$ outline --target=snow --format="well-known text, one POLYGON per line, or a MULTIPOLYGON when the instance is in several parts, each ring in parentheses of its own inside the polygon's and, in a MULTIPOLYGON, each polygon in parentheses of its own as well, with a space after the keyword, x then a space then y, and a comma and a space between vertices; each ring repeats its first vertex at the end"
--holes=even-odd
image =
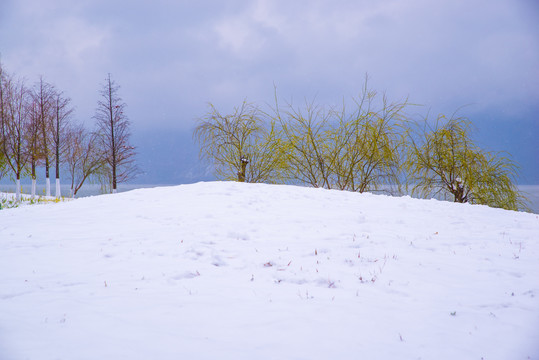
POLYGON ((539 359, 539 216, 473 205, 278 185, 212 182, 150 189, 0 210, 0 359, 478 359, 539 359))

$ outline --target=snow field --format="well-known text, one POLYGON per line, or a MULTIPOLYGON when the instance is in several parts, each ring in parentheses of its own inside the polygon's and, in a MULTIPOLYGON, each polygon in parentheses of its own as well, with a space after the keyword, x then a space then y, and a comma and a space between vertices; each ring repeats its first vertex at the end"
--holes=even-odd
POLYGON ((79 199, 70 202, 30 206, 0 211, 0 359, 178 359, 360 359, 536 359, 539 355, 539 216, 471 205, 286 186, 215 182, 149 189, 79 199))

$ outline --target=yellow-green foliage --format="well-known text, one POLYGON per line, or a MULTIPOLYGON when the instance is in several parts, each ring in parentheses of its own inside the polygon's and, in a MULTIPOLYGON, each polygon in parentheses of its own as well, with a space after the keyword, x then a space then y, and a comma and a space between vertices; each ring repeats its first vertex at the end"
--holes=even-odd
POLYGON ((481 204, 513 210, 525 209, 524 199, 514 184, 517 171, 517 167, 507 156, 485 151, 477 147, 470 138, 470 130, 471 122, 465 118, 448 118, 440 114, 433 128, 429 127, 427 122, 419 135, 419 140, 411 139, 406 167, 409 175, 408 181, 414 184, 413 190, 424 197, 435 196, 450 197, 453 201, 463 203, 467 202, 481 204))
POLYGON ((323 111, 312 104, 306 104, 305 110, 299 109, 295 109, 291 106, 282 114, 278 113, 278 117, 282 130, 283 138, 282 142, 286 149, 286 159, 287 169, 286 176, 288 181, 297 182, 301 184, 307 184, 314 187, 331 187, 329 181, 331 170, 327 165, 329 160, 327 157, 330 148, 331 130, 327 125, 328 117, 323 111))
POLYGON ((350 113, 345 107, 327 110, 313 103, 306 103, 304 107, 295 107, 290 104, 281 109, 277 101, 271 115, 261 112, 258 107, 245 102, 228 115, 222 115, 211 103, 209 112, 200 119, 193 136, 200 142, 201 157, 211 162, 219 179, 240 181, 306 184, 314 187, 333 188, 358 192, 380 190, 389 190, 391 186, 399 185, 399 179, 403 161, 405 132, 404 127, 406 102, 389 103, 384 95, 379 99, 376 92, 368 90, 365 82, 365 87, 350 113))
POLYGON ((293 180, 316 187, 333 188, 360 192, 378 190, 388 190, 390 185, 398 185, 404 147, 403 124, 405 120, 404 110, 408 103, 389 103, 384 95, 379 101, 376 93, 365 88, 363 93, 355 102, 355 106, 352 112, 348 113, 346 108, 325 110, 311 103, 306 104, 304 109, 289 106, 277 114, 283 130, 284 141, 288 149, 288 176, 293 180))
POLYGON ((21 200, 17 201, 13 194, 2 194, 0 197, 0 209, 16 208, 22 205, 30 205, 41 204, 56 203, 73 200, 72 199, 63 197, 59 198, 55 198, 40 196, 33 197, 26 195, 21 196, 21 200))
POLYGON ((215 169, 215 173, 218 178, 224 180, 237 180, 242 170, 242 158, 249 162, 245 174, 245 182, 279 182, 282 175, 283 157, 284 148, 281 143, 280 137, 275 127, 271 122, 268 124, 264 115, 256 106, 243 102, 241 106, 234 109, 233 114, 223 115, 210 103, 210 111, 200 119, 193 135, 200 144, 200 153, 201 157, 211 162, 215 169))
POLYGON ((408 102, 389 102, 386 97, 368 89, 366 82, 362 94, 356 99, 350 112, 346 107, 326 109, 312 102, 296 108, 290 104, 281 109, 277 101, 270 114, 260 111, 258 107, 245 102, 228 115, 222 115, 211 103, 209 112, 199 120, 194 135, 201 145, 201 156, 211 162, 219 179, 253 182, 287 183, 360 192, 369 191, 385 191, 402 194, 402 185, 423 197, 436 197, 461 203, 468 202, 515 210, 526 209, 525 200, 514 184, 518 168, 507 155, 485 151, 476 146, 471 139, 470 121, 464 118, 449 118, 440 115, 432 128, 426 120, 425 126, 417 132, 412 132, 406 113, 408 102))
POLYGON ((333 132, 332 137, 334 156, 333 164, 336 188, 361 192, 388 189, 390 185, 399 185, 399 177, 402 167, 405 133, 404 127, 405 121, 404 110, 408 104, 406 102, 388 103, 384 95, 378 109, 374 105, 377 94, 371 91, 365 93, 356 103, 357 107, 351 116, 347 117, 344 109, 338 114, 339 123, 333 132))

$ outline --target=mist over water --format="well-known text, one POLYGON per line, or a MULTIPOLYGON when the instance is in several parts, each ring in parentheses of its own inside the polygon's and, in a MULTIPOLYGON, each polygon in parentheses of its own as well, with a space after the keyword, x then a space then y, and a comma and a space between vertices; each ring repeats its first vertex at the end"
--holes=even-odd
MULTIPOLYGON (((77 193, 76 198, 101 195, 110 193, 111 192, 104 191, 100 185, 94 184, 83 185, 77 193)), ((175 186, 169 184, 165 185, 153 184, 119 184, 118 187, 117 192, 123 192, 141 188, 150 188, 164 186, 175 186)), ((0 184, 0 192, 10 192, 14 193, 16 188, 14 184, 0 184)), ((61 185, 61 197, 71 197, 71 189, 70 185, 65 185, 61 185)), ((46 191, 44 184, 38 184, 36 187, 36 195, 44 196, 46 191)), ((23 194, 31 194, 31 184, 22 184, 21 186, 23 194)), ((55 196, 55 184, 51 182, 51 196, 55 196)))
POLYGON ((539 214, 539 185, 520 185, 517 187, 521 190, 528 201, 528 205, 531 211, 536 214, 539 214))
MULTIPOLYGON (((539 214, 539 185, 518 185, 518 187, 526 197, 528 201, 528 206, 533 213, 539 214)), ((76 198, 78 198, 106 194, 109 192, 104 192, 100 185, 90 184, 83 186, 78 192, 76 198)), ((136 189, 180 185, 178 184, 119 184, 117 191, 120 192, 124 192, 136 189)), ((15 184, 0 184, 0 192, 15 192, 15 184)), ((64 197, 71 197, 71 192, 70 185, 65 185, 61 185, 61 195, 64 197)), ((45 186, 42 184, 38 184, 36 188, 36 195, 45 195, 45 186)), ((22 184, 22 193, 27 194, 31 193, 31 184, 22 184)), ((55 197, 55 184, 51 183, 51 195, 55 197)))

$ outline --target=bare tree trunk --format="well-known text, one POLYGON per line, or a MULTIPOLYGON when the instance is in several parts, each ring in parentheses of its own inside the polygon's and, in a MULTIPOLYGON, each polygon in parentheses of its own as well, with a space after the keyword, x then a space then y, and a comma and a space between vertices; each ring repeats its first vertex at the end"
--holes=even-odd
POLYGON ((52 125, 54 113, 52 113, 53 107, 53 97, 55 93, 54 87, 48 83, 45 82, 41 76, 38 85, 37 83, 37 88, 34 93, 35 100, 38 106, 39 112, 39 121, 41 126, 42 144, 41 144, 43 155, 45 161, 46 183, 46 196, 50 196, 50 140, 50 133, 53 127, 52 125))
POLYGON ((36 195, 36 165, 35 161, 32 161, 31 168, 32 187, 31 190, 31 198, 34 199, 36 195))
POLYGON ((246 157, 242 156, 240 160, 241 162, 241 169, 238 173, 238 181, 241 182, 245 182, 246 178, 246 168, 249 162, 249 161, 246 157))
POLYGON ((116 149, 115 128, 113 108, 113 91, 111 79, 109 74, 107 86, 108 84, 109 115, 111 138, 110 136, 111 141, 111 145, 112 153, 111 151, 112 160, 111 164, 112 176, 112 192, 116 194, 117 188, 117 184, 116 169, 117 165, 116 158, 116 149))
POLYGON ((60 113, 59 102, 59 94, 56 100, 56 124, 55 145, 55 154, 56 160, 55 158, 56 174, 56 184, 55 195, 57 199, 61 197, 60 176, 60 116, 59 111, 60 113))
POLYGON ((63 158, 69 144, 69 140, 67 134, 69 127, 68 127, 71 114, 73 113, 73 109, 70 105, 71 99, 62 95, 62 93, 56 92, 54 94, 54 113, 53 130, 52 145, 54 146, 55 166, 56 190, 55 197, 59 198, 61 197, 60 170, 61 158, 63 158))
POLYGON ((43 125, 43 136, 44 148, 43 148, 45 159, 46 180, 46 196, 50 196, 50 181, 49 170, 50 166, 48 152, 48 146, 46 145, 47 139, 46 141, 47 133, 45 127, 45 125, 43 125))

